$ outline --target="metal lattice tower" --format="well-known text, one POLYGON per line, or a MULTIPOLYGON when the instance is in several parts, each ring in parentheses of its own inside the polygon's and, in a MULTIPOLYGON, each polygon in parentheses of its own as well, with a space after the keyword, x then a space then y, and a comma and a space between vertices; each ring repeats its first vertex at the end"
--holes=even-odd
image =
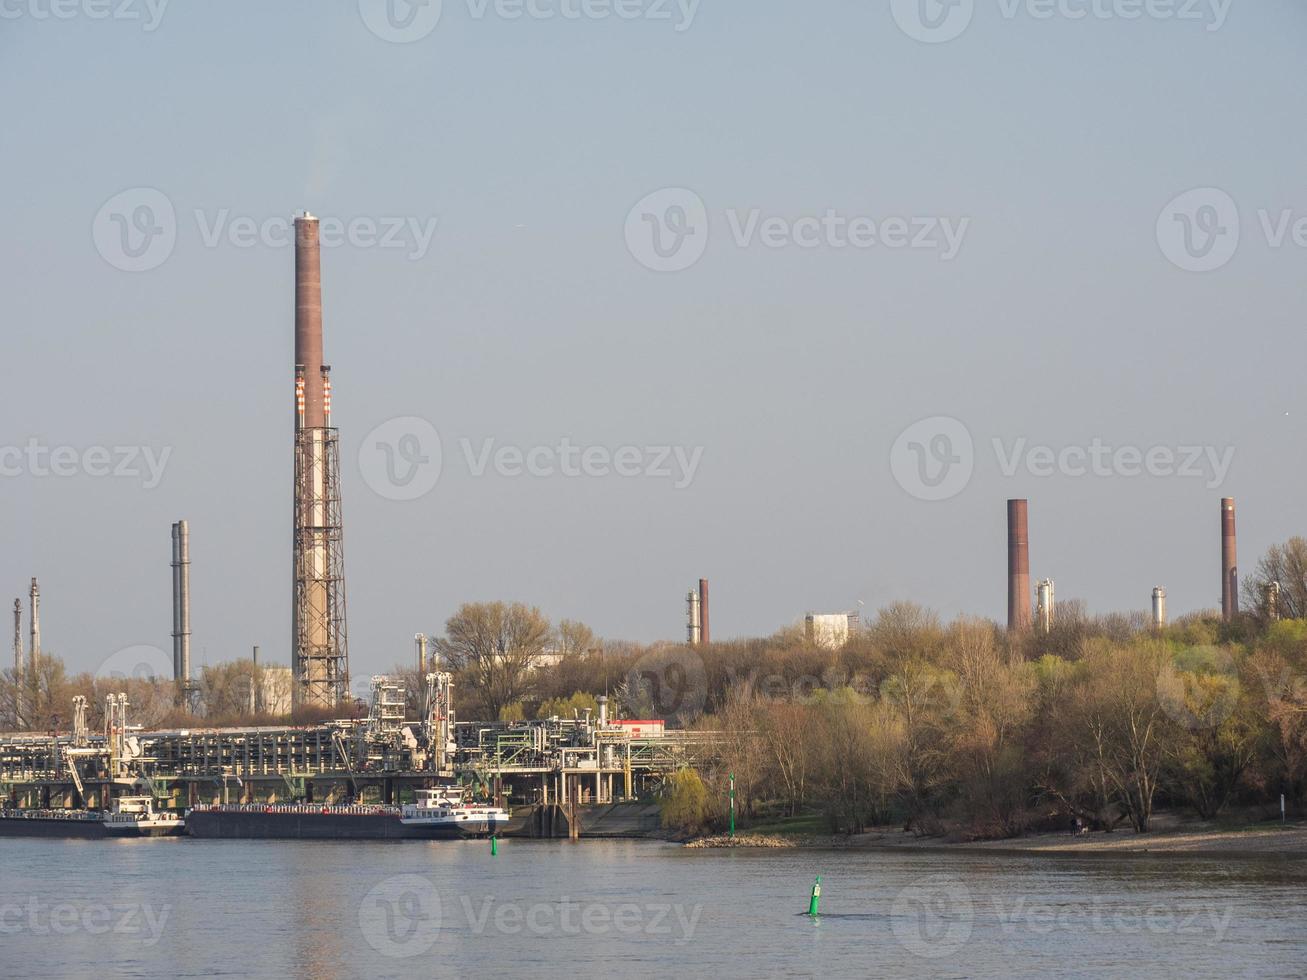
POLYGON ((327 427, 315 429, 301 428, 296 432, 294 513, 293 704, 335 707, 346 698, 348 690, 348 664, 342 523, 339 488, 339 445, 337 429, 327 427))
POLYGON ((346 699, 348 692, 348 650, 346 626, 338 430, 331 426, 330 367, 322 363, 322 321, 318 219, 307 213, 296 218, 295 297, 296 390, 293 505, 293 594, 292 637, 293 705, 335 707, 346 699))

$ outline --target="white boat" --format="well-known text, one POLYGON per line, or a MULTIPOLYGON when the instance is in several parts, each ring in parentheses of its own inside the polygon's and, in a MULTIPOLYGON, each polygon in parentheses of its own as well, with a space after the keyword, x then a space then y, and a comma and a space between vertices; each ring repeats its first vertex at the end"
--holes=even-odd
POLYGON ((486 804, 469 802, 460 787, 448 786, 432 789, 417 789, 415 802, 401 806, 400 821, 403 826, 430 832, 432 836, 453 837, 493 836, 509 823, 510 815, 506 810, 486 804))
POLYGON ((184 833, 185 821, 175 813, 155 811, 152 796, 122 797, 115 800, 113 811, 104 815, 103 823, 106 836, 145 837, 175 836, 184 833))

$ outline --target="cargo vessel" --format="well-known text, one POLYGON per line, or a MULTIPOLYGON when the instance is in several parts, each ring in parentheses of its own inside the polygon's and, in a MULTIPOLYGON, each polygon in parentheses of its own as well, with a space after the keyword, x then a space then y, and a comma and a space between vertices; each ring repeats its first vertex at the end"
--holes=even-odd
POLYGON ((0 810, 0 836, 13 837, 77 838, 96 839, 106 837, 103 812, 77 809, 21 809, 17 810, 0 810))
POLYGON ((226 839, 331 839, 428 840, 484 837, 496 834, 508 824, 509 814, 501 808, 469 801, 458 787, 417 790, 416 802, 399 806, 354 804, 221 804, 196 806, 186 812, 186 829, 192 837, 226 839))
POLYGON ((112 811, 79 809, 0 810, 0 836, 100 839, 107 837, 151 837, 178 836, 184 832, 184 821, 179 815, 154 809, 152 797, 123 797, 115 800, 112 811))

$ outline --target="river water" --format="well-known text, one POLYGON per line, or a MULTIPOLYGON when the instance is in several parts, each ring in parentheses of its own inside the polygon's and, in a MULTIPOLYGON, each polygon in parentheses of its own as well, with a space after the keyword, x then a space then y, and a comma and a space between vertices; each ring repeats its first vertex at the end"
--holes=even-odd
POLYGON ((1274 977, 1307 975, 1307 861, 1155 857, 1041 857, 992 854, 783 850, 693 850, 649 841, 502 841, 495 857, 488 842, 261 842, 173 840, 76 842, 0 839, 0 975, 7 977, 380 977, 943 976, 947 977, 1074 976, 1274 977), (819 919, 805 915, 816 874, 823 875, 819 919))

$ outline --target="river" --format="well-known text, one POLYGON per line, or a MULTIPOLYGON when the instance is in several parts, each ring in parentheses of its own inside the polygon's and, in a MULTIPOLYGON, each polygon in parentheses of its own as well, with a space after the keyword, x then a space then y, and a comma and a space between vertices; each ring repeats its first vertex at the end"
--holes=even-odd
POLYGON ((1268 977, 1307 975, 1307 861, 1136 856, 1055 857, 965 853, 795 850, 694 850, 645 841, 502 841, 495 857, 488 842, 243 842, 179 840, 76 842, 0 839, 0 974, 7 977, 398 977, 909 976, 1086 976, 1268 977), (814 875, 823 876, 819 918, 805 916, 814 875))

